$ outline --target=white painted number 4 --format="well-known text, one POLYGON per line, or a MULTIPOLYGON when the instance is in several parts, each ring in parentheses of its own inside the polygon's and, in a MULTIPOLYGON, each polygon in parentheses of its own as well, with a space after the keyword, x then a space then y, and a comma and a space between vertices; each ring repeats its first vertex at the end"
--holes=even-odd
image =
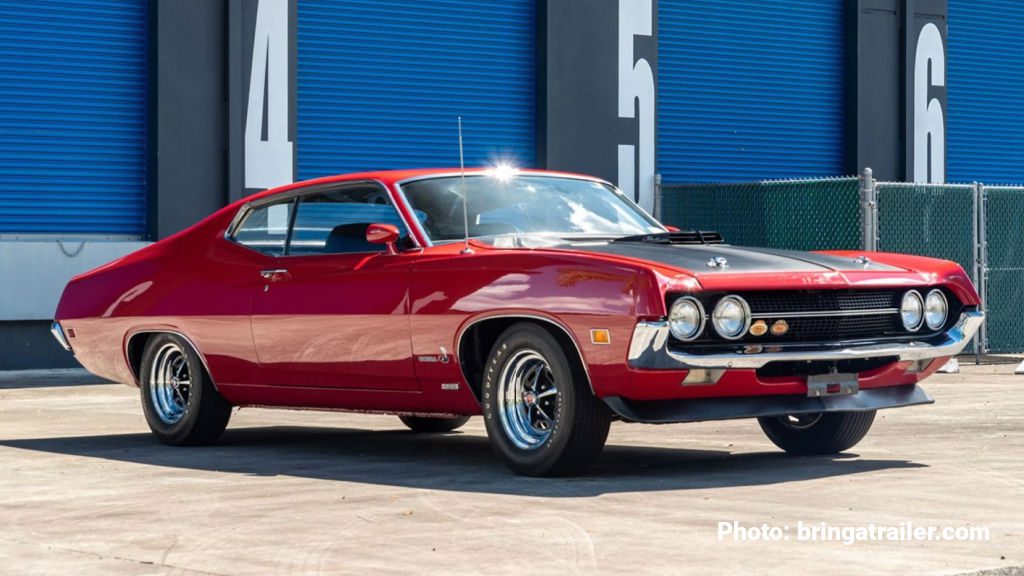
POLYGON ((293 143, 288 139, 289 119, 289 47, 288 0, 258 0, 244 138, 245 160, 245 188, 250 189, 265 189, 289 183, 293 180, 293 143))

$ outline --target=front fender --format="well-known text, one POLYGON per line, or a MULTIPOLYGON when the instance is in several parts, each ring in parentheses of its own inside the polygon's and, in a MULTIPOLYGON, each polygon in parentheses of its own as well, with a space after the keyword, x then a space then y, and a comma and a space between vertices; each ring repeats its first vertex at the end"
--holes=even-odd
POLYGON ((942 284, 949 288, 965 306, 981 306, 981 301, 969 274, 957 263, 952 261, 929 257, 885 252, 844 251, 823 251, 819 253, 854 258, 860 256, 865 256, 875 262, 901 268, 921 275, 923 282, 930 284, 942 284))

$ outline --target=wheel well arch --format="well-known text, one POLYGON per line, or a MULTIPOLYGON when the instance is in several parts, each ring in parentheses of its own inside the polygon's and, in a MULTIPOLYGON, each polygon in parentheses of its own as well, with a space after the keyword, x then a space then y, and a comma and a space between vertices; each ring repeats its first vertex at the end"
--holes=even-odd
POLYGON ((128 335, 125 340, 124 349, 124 355, 137 387, 141 385, 140 374, 144 351, 149 340, 156 335, 167 334, 176 336, 184 340, 200 359, 204 371, 216 390, 217 384, 213 378, 206 359, 202 352, 188 336, 177 330, 156 328, 139 330, 128 335))
POLYGON ((473 321, 463 327, 457 341, 457 356, 462 374, 477 400, 480 401, 484 366, 492 348, 501 334, 509 327, 515 324, 525 322, 534 324, 546 330, 564 347, 571 362, 576 362, 585 375, 588 387, 594 392, 593 384, 580 346, 570 330, 562 324, 548 317, 520 314, 489 316, 473 321))

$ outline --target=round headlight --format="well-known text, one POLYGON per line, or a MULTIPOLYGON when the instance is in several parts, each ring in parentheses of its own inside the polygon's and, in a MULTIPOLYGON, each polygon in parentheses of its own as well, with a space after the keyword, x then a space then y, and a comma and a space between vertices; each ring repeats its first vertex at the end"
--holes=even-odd
POLYGON ((704 325, 704 311, 702 305, 695 298, 687 296, 676 300, 672 305, 669 316, 669 327, 672 334, 677 339, 686 341, 694 339, 702 332, 704 325))
POLYGON ((938 330, 945 324, 948 312, 948 304, 946 298, 941 290, 933 289, 928 294, 925 300, 924 313, 926 324, 932 330, 938 330))
POLYGON ((717 333, 724 338, 732 340, 742 337, 749 327, 751 319, 749 305, 739 296, 730 295, 723 298, 718 302, 712 314, 712 322, 717 333))
POLYGON ((909 331, 917 331, 922 325, 924 318, 924 303, 920 294, 916 290, 911 290, 904 295, 902 301, 900 310, 903 326, 909 331))

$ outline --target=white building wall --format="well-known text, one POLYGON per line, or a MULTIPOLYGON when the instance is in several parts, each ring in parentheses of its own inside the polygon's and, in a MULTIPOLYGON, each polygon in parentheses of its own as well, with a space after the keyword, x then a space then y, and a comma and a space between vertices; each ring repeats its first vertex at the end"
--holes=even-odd
POLYGON ((136 241, 50 240, 0 240, 0 321, 52 319, 59 299, 66 284, 73 276, 95 268, 145 246, 147 242, 136 241))

